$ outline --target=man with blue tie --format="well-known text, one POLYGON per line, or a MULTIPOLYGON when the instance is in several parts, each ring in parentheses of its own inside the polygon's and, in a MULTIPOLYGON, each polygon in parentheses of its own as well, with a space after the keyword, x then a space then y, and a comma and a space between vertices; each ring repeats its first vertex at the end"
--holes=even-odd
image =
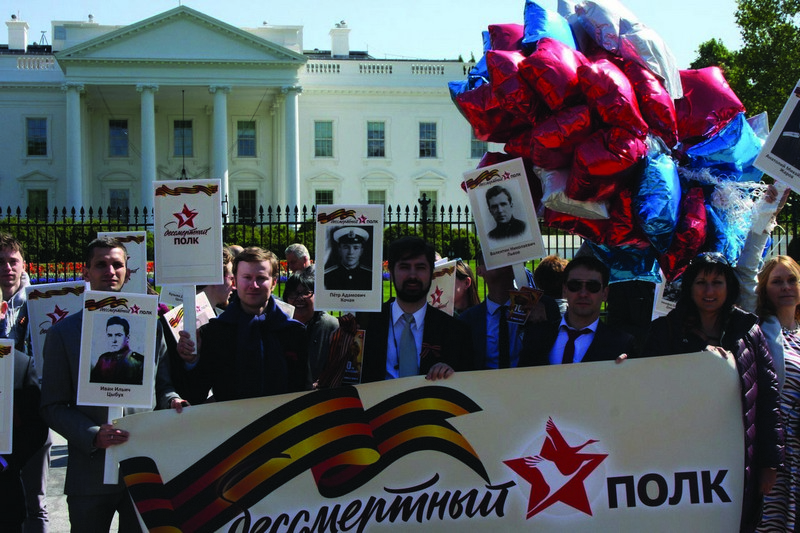
POLYGON ((614 360, 621 354, 636 355, 634 337, 600 321, 601 306, 608 296, 609 269, 597 258, 588 255, 575 258, 565 267, 563 293, 567 300, 568 308, 560 323, 542 322, 531 324, 526 328, 519 366, 536 366, 614 360))
POLYGON ((431 285, 435 256, 433 248, 423 239, 416 237, 403 237, 390 244, 388 252, 388 265, 397 298, 384 303, 380 312, 360 313, 356 316, 360 329, 366 329, 361 381, 365 383, 422 374, 432 380, 447 378, 455 371, 473 370, 473 348, 468 326, 447 314, 427 304, 427 296, 431 285))

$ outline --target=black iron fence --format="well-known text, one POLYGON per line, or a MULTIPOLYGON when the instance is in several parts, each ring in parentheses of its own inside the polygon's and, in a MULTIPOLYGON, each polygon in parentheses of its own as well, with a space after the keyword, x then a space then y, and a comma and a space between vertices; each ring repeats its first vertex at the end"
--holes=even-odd
MULTIPOLYGON (((0 230, 14 235, 24 244, 29 273, 34 282, 68 281, 79 277, 85 245, 101 231, 153 231, 153 216, 145 209, 55 209, 44 213, 7 207, 0 215, 0 230)), ((478 249, 478 240, 473 219, 468 206, 439 207, 434 211, 429 209, 429 202, 424 198, 415 206, 386 206, 383 237, 385 245, 400 236, 417 235, 430 242, 442 256, 473 259, 478 249)), ((314 258, 316 237, 316 207, 289 208, 281 206, 261 208, 242 217, 234 206, 230 215, 224 217, 223 239, 225 243, 260 247, 271 250, 284 260, 284 250, 290 244, 298 242, 307 246, 314 258)), ((797 234, 797 205, 791 203, 781 213, 778 226, 773 233, 773 253, 786 254, 790 242, 797 234)), ((541 225, 546 250, 570 259, 581 243, 579 237, 541 225)), ((152 238, 148 238, 148 260, 153 261, 152 238)))

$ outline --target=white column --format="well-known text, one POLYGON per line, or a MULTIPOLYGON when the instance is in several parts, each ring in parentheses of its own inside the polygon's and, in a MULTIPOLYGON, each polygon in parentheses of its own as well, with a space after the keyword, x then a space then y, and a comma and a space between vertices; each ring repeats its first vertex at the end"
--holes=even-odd
POLYGON ((298 86, 282 87, 282 91, 285 95, 286 159, 286 201, 292 210, 296 207, 300 208, 300 200, 299 145, 299 120, 298 103, 299 95, 302 91, 302 87, 298 86))
POLYGON ((153 184, 156 180, 156 144, 155 121, 155 108, 154 97, 159 85, 145 84, 139 84, 135 87, 141 95, 141 168, 140 206, 147 208, 148 216, 152 216, 153 202, 153 184))
POLYGON ((84 89, 84 85, 79 83, 66 83, 61 87, 66 93, 66 185, 66 209, 75 208, 77 212, 82 207, 89 207, 88 205, 84 206, 84 191, 82 175, 82 140, 81 117, 81 100, 80 96, 84 89))
POLYGON ((232 90, 230 86, 219 85, 209 86, 209 92, 214 95, 213 102, 213 122, 211 179, 221 179, 221 198, 224 200, 228 195, 229 190, 228 185, 228 151, 227 118, 227 95, 232 90))

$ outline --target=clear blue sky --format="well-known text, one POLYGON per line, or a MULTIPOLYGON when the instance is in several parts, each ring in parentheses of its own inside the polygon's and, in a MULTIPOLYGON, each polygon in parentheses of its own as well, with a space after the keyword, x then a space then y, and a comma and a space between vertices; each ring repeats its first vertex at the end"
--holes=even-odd
MULTIPOLYGON (((259 27, 264 21, 278 25, 304 25, 304 48, 331 49, 328 33, 336 21, 345 20, 351 30, 350 37, 351 49, 368 51, 377 58, 455 59, 460 55, 467 59, 472 51, 478 58, 481 53, 481 32, 490 24, 515 22, 523 23, 524 0, 295 0, 287 3, 253 0, 184 0, 183 4, 237 27, 259 27)), ((645 24, 658 32, 675 54, 680 68, 687 68, 696 55, 697 45, 713 37, 720 39, 732 50, 741 47, 739 31, 735 24, 736 0, 621 0, 645 24)), ((3 4, 7 10, 2 16, 8 21, 12 12, 30 24, 29 41, 38 42, 44 29, 51 43, 50 24, 52 20, 86 20, 90 13, 99 24, 124 25, 136 22, 177 6, 180 0, 9 0, 3 4)), ((540 0, 540 5, 555 11, 558 0, 540 0)), ((3 34, 0 42, 7 43, 7 34, 3 34)))

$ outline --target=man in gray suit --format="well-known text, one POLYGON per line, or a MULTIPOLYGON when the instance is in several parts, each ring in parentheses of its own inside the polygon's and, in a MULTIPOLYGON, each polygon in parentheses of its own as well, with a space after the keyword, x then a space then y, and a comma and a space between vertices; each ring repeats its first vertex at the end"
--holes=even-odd
MULTIPOLYGON (((77 393, 83 313, 75 313, 50 328, 45 341, 41 412, 48 425, 67 439, 69 457, 64 491, 67 499, 72 532, 95 531, 108 531, 115 512, 119 512, 119 532, 140 531, 131 500, 123 483, 103 484, 105 449, 128 441, 129 434, 108 423, 108 407, 77 405, 77 393)), ((93 290, 120 292, 127 276, 127 253, 123 245, 115 239, 96 239, 89 244, 86 255, 83 276, 93 290)), ((185 403, 174 390, 171 383, 164 340, 159 326, 156 347, 156 381, 154 405, 160 408, 174 408, 179 411, 185 403)))

